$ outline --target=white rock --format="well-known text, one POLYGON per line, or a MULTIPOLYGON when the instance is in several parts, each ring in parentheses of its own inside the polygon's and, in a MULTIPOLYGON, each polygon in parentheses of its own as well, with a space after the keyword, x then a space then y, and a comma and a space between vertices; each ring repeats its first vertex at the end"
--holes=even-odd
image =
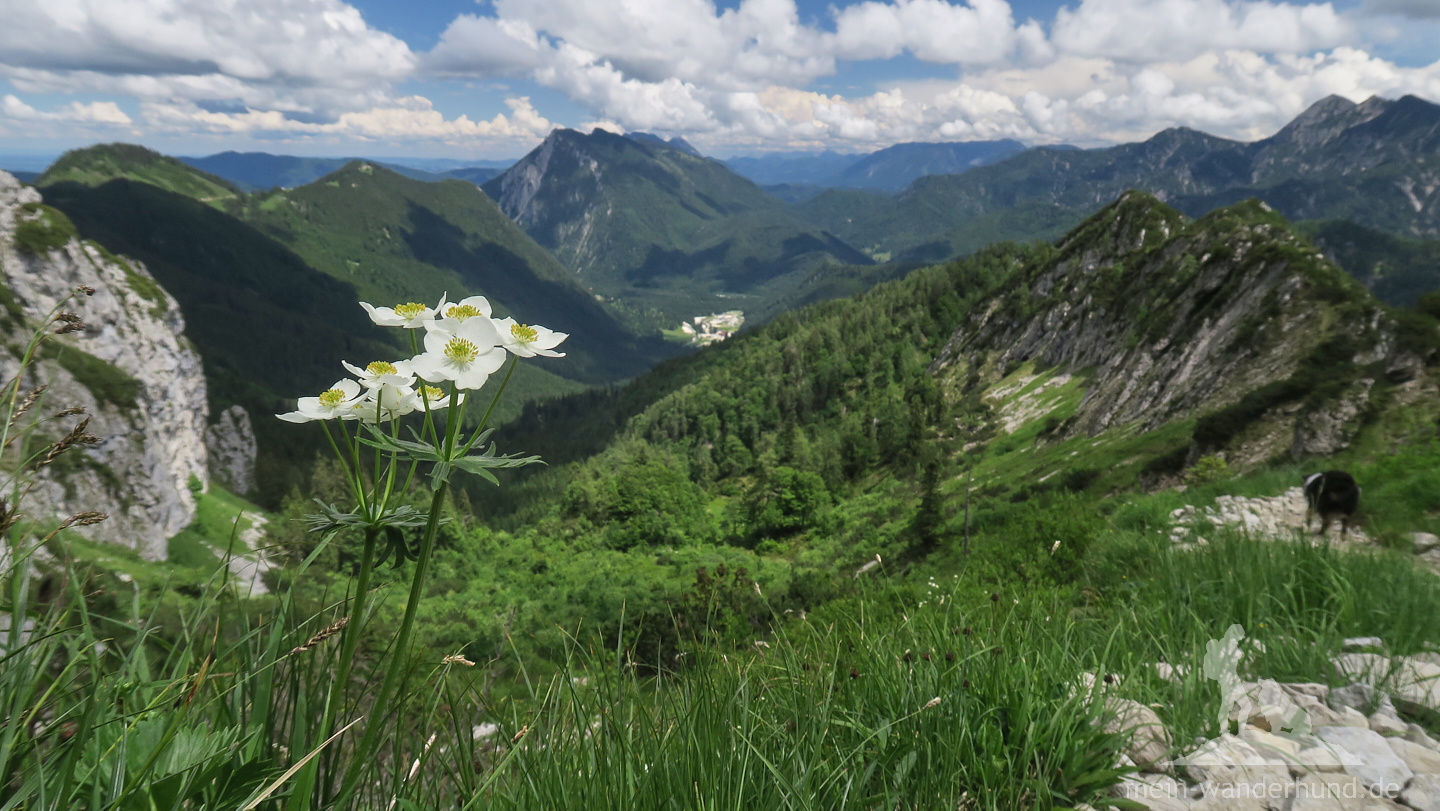
POLYGON ((1269 792, 1280 790, 1291 783, 1288 765, 1277 758, 1267 758, 1250 744, 1235 736, 1226 734, 1207 743, 1176 761, 1190 778, 1206 786, 1206 799, 1213 800, 1217 795, 1235 797, 1240 791, 1269 792))
POLYGON ((1392 738, 1387 741, 1392 751, 1416 774, 1435 774, 1440 775, 1440 753, 1424 746, 1401 738, 1392 738))
POLYGON ((1440 775, 1427 774, 1417 775, 1400 795, 1400 801, 1416 811, 1440 811, 1440 775))
MULTIPOLYGON (((1393 663, 1385 657, 1374 654, 1350 653, 1337 656, 1332 662, 1338 674, 1365 684, 1385 688, 1397 708, 1416 716, 1440 711, 1440 665, 1429 660, 1429 654, 1397 658, 1393 663)), ((1338 690, 1331 693, 1332 702, 1338 690)))
POLYGON ((1342 649, 1346 651, 1361 651, 1368 648, 1373 648, 1384 649, 1384 644, 1383 639, 1379 637, 1372 636, 1366 637, 1346 638, 1342 644, 1342 649))
MULTIPOLYGON (((1367 653, 1343 653, 1331 660, 1338 677, 1351 679, 1353 682, 1373 687, 1383 681, 1392 666, 1389 659, 1379 654, 1367 653)), ((1331 697, 1333 706, 1341 690, 1332 690, 1331 697)))
POLYGON ((1407 732, 1404 737, 1407 740, 1426 747, 1433 750, 1440 751, 1440 741, 1437 741, 1429 736, 1424 728, 1413 723, 1408 725, 1407 732))
POLYGON ((1386 739, 1368 729, 1349 727, 1323 727, 1316 731, 1317 737, 1339 750, 1352 756, 1358 763, 1347 761, 1346 772, 1359 779, 1376 794, 1392 797, 1397 796, 1414 773, 1391 749, 1386 739))
POLYGON ((1400 807, 1390 800, 1373 796, 1357 778, 1348 775, 1310 774, 1298 778, 1292 790, 1293 799, 1283 807, 1285 811, 1379 811, 1383 809, 1395 809, 1400 807))
POLYGON ((1408 730, 1407 724, 1397 716, 1392 713, 1376 712, 1368 718, 1368 726, 1371 730, 1383 736, 1390 737, 1403 736, 1408 730))
MULTIPOLYGON (((69 451, 85 461, 63 474, 49 467, 29 497, 31 515, 61 518, 86 509, 108 512, 109 520, 77 531, 90 538, 131 546, 147 559, 164 559, 167 540, 193 522, 196 503, 189 484, 193 477, 204 487, 208 481, 204 435, 207 416, 206 387, 198 354, 182 336, 184 325, 177 303, 156 284, 142 264, 130 260, 124 268, 78 240, 40 256, 17 250, 12 236, 19 220, 32 216, 22 206, 40 202, 40 194, 0 171, 0 274, 29 321, 35 322, 81 284, 94 288, 95 293, 66 305, 83 319, 88 329, 56 339, 56 346, 71 346, 119 369, 137 382, 134 407, 104 401, 57 361, 43 360, 26 375, 25 389, 46 382, 45 408, 52 413, 70 406, 84 406, 92 420, 87 430, 103 439, 97 446, 69 451)), ((14 376, 19 360, 0 352, 0 379, 14 376)), ((62 424, 67 430, 75 422, 67 418, 62 424)))
POLYGON ((1294 696, 1303 695, 1312 697, 1322 702, 1328 698, 1330 691, 1330 686, 1319 683, 1281 683, 1280 687, 1294 696))
POLYGON ((1422 554, 1434 549, 1440 548, 1440 538, 1434 534, 1422 532, 1413 532, 1411 536, 1413 547, 1413 551, 1417 554, 1422 554))
POLYGON ((1342 722, 1334 725, 1335 726, 1351 727, 1365 729, 1369 729, 1369 722, 1367 717, 1361 712, 1351 707, 1343 707, 1340 713, 1342 722))
POLYGON ((1188 666, 1184 665, 1174 666, 1168 663, 1162 662, 1157 662, 1153 666, 1159 677, 1168 682, 1177 684, 1182 682, 1184 678, 1189 672, 1188 666))
POLYGON ((1156 774, 1132 775, 1111 788, 1109 793, 1113 797, 1126 799, 1143 803, 1154 811, 1186 811, 1191 807, 1187 801, 1187 791, 1184 786, 1169 776, 1156 774))
POLYGON ((1126 749, 1126 754, 1139 768, 1148 769, 1163 760, 1169 751, 1171 744, 1169 733, 1154 710, 1137 701, 1113 696, 1106 699, 1107 718, 1103 727, 1107 733, 1130 734, 1130 742, 1126 749))
POLYGON ((209 471, 212 477, 234 493, 245 495, 254 489, 255 464, 258 448, 248 412, 240 405, 233 405, 220 414, 217 422, 206 429, 206 439, 209 471))
POLYGON ((1342 755, 1329 745, 1317 740, 1317 744, 1303 749, 1296 755, 1296 763, 1301 769, 1292 768, 1292 774, 1297 771, 1309 773, 1340 773, 1345 771, 1345 763, 1342 755))

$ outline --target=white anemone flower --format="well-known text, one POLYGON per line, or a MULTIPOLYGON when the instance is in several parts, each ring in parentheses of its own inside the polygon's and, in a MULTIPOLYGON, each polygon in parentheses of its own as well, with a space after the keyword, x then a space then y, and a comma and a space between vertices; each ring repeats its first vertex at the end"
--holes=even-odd
POLYGON ((472 296, 463 299, 458 302, 447 305, 443 303, 436 311, 439 317, 425 323, 427 329, 442 329, 453 332, 463 323, 472 318, 480 318, 489 319, 493 309, 485 296, 472 296))
POLYGON ((440 303, 433 309, 421 304, 413 302, 399 304, 394 307, 375 307, 365 302, 359 303, 365 309, 374 323, 380 326, 401 327, 408 329, 417 329, 423 327, 447 306, 443 294, 440 303))
POLYGON ((343 379, 317 397, 307 397, 299 398, 296 411, 278 415, 280 419, 294 423, 303 423, 315 420, 325 420, 341 417, 348 413, 354 404, 362 398, 362 387, 355 380, 343 379))
POLYGON ((341 418, 370 423, 375 423, 380 420, 392 420, 414 412, 420 407, 413 388, 406 386, 381 385, 367 390, 365 395, 352 402, 348 412, 341 418))
POLYGON ((425 337, 425 352, 410 360, 410 368, 420 377, 429 382, 453 381, 459 389, 471 390, 481 388, 492 374, 503 365, 507 353, 499 346, 500 337, 489 317, 468 317, 455 323, 453 331, 440 322, 430 326, 425 337))
MULTIPOLYGON (((415 401, 415 411, 422 411, 426 408, 421 399, 428 400, 429 407, 432 411, 446 408, 452 404, 452 398, 443 389, 432 386, 421 384, 412 395, 415 401)), ((454 400, 456 404, 463 401, 465 397, 464 392, 458 392, 454 400)))
POLYGON ((552 351, 555 347, 568 338, 568 334, 555 332, 543 326, 519 324, 513 317, 493 321, 505 349, 519 357, 527 358, 541 356, 557 358, 564 357, 565 353, 552 351))
POLYGON ((394 362, 380 361, 372 362, 362 369, 342 360, 342 365, 359 379, 360 383, 367 388, 375 388, 381 386, 404 387, 413 385, 416 374, 410 369, 409 361, 398 361, 394 362))

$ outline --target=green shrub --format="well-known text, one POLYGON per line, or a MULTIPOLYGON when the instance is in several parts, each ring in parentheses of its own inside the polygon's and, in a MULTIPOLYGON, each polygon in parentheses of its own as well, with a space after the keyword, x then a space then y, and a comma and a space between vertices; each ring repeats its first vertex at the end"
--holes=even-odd
POLYGON ((753 531, 761 537, 777 537, 795 533, 816 525, 822 510, 830 504, 831 498, 824 481, 819 475, 785 466, 779 466, 761 476, 747 494, 745 499, 748 521, 753 531))
POLYGON ((141 387, 139 381, 111 364, 72 346, 57 346, 47 343, 44 354, 55 358, 60 365, 69 372, 100 401, 109 403, 125 411, 134 410, 138 405, 138 397, 141 387))
POLYGON ((15 231, 15 243, 22 252, 38 255, 62 248, 78 234, 74 226, 65 214, 49 206, 36 203, 28 203, 21 207, 21 215, 15 231))
POLYGON ((1202 456, 1193 467, 1185 473, 1184 480, 1185 484, 1192 487, 1211 483, 1230 478, 1231 472, 1225 459, 1214 455, 1202 456))
POLYGON ((598 459, 578 471, 565 492, 563 508, 566 513, 606 527, 604 535, 609 547, 622 550, 644 545, 680 545, 711 540, 715 532, 714 522, 707 510, 708 498, 703 490, 690 479, 683 463, 667 454, 655 451, 642 443, 634 443, 605 458, 598 459))
POLYGON ((1418 297, 1416 304, 1417 310, 1436 319, 1440 319, 1440 290, 1433 290, 1418 297))

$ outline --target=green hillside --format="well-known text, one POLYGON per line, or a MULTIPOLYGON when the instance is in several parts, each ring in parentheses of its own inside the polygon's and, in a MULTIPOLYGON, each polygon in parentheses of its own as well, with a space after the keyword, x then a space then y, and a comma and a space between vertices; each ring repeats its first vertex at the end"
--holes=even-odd
POLYGON ((483 184, 486 192, 541 245, 553 252, 593 292, 622 304, 632 323, 645 330, 668 328, 692 316, 738 306, 748 310, 826 264, 868 264, 869 258, 827 233, 798 219, 785 205, 722 164, 652 140, 638 140, 597 130, 589 135, 561 129, 505 173, 483 184), (720 301, 721 296, 735 296, 735 302, 720 301))
POLYGON ((1297 229, 1323 250, 1330 259, 1343 267, 1380 299, 1398 306, 1412 306, 1422 294, 1440 289, 1440 240, 1409 240, 1343 220, 1297 222, 1297 229))
MULTIPOLYGON (((361 299, 355 286, 314 269, 287 247, 246 224, 193 199, 146 183, 121 179, 93 187, 68 181, 43 187, 46 201, 67 214, 83 236, 118 254, 143 261, 152 274, 177 301, 186 320, 186 333, 202 356, 213 414, 235 403, 251 412, 261 451, 257 465, 260 502, 273 507, 302 478, 317 452, 328 449, 322 436, 267 416, 293 409, 294 399, 323 390, 344 374, 339 359, 357 362, 408 355, 395 332, 374 327, 356 301, 361 299)), ((515 413, 526 400, 574 392, 583 386, 533 365, 520 368, 499 410, 515 413)))
POLYGON ((452 301, 474 293, 488 296, 500 312, 577 336, 566 345, 567 357, 545 366, 548 371, 590 384, 631 377, 679 350, 655 338, 641 339, 576 283, 574 276, 511 221, 472 183, 456 180, 428 183, 414 180, 359 160, 311 184, 292 190, 264 192, 247 198, 235 214, 293 250, 315 268, 353 285, 364 300, 389 304, 411 300, 434 301, 447 291, 452 301))
POLYGON ((120 178, 141 182, 223 208, 224 204, 237 198, 240 192, 233 184, 220 177, 200 171, 175 159, 136 145, 114 143, 66 152, 33 182, 37 187, 69 182, 90 186, 96 186, 120 178))
MULTIPOLYGON (((621 520, 620 515, 573 510, 583 482, 601 483, 647 458, 686 473, 711 521, 696 513, 691 518, 731 542, 754 543, 770 536, 755 524, 752 501, 782 465, 818 478, 816 497, 843 513, 882 492, 917 498, 925 465, 973 466, 989 504, 1025 497, 1044 478, 1043 491, 1110 492, 1134 489, 1142 476, 1173 475, 1202 455, 1229 450, 1235 466, 1261 465, 1276 456, 1305 455, 1308 417, 1354 395, 1382 410, 1393 406, 1384 369, 1368 369, 1327 356, 1410 335, 1427 363, 1435 363, 1433 323, 1414 313, 1388 322, 1383 306, 1316 252, 1279 217, 1253 201, 1191 221, 1144 195, 1129 195, 1067 234, 1057 247, 992 247, 973 258, 915 272, 864 294, 779 316, 768 327, 694 356, 662 365, 613 394, 590 393, 527 408, 521 421, 509 427, 503 442, 527 450, 539 450, 552 462, 591 459, 533 474, 527 485, 537 501, 508 497, 498 511, 531 522, 564 493, 563 516, 584 514, 597 528, 621 520), (966 321, 965 313, 979 300, 989 302, 983 314, 966 321), (1287 277, 1293 287, 1282 305, 1274 292, 1287 277), (1126 399, 1133 384, 1149 392, 1143 400, 1126 399), (1054 470, 1080 469, 1073 477, 1050 479, 1054 470), (1358 332, 1352 325, 1382 325, 1358 332)), ((904 520, 892 526, 894 544, 907 537, 904 520)), ((810 537, 837 541, 834 526, 810 537)))
POLYGON ((1181 128, 1163 131, 1145 142, 1093 150, 1034 149, 960 175, 923 176, 893 200, 831 189, 797 205, 794 210, 808 221, 867 251, 903 255, 908 251, 938 258, 947 248, 956 252, 985 239, 957 238, 955 230, 987 214, 996 218, 995 224, 982 230, 1011 238, 1039 237, 1091 213, 1128 188, 1151 192, 1188 215, 1198 217, 1215 208, 1257 196, 1291 219, 1344 219, 1408 238, 1440 237, 1440 191, 1417 181, 1440 166, 1440 107, 1408 95, 1394 102, 1374 97, 1359 106, 1337 96, 1321 100, 1272 138, 1244 144, 1181 128), (1010 216, 1020 221, 1001 225, 1010 216))

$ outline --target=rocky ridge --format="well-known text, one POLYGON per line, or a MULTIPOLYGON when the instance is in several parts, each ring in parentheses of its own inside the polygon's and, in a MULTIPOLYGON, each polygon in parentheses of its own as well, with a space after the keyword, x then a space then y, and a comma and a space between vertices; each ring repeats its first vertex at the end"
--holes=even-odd
MULTIPOLYGON (((73 449, 44 471, 28 497, 26 513, 58 520, 78 512, 96 510, 109 514, 108 520, 80 531, 93 538, 135 548, 147 559, 164 559, 167 541, 195 519, 195 491, 207 487, 206 388, 199 356, 184 335, 184 323, 177 305, 140 264, 119 259, 73 237, 62 213, 41 206, 41 194, 0 171, 0 266, 8 305, 4 326, 6 351, 0 353, 0 377, 12 378, 20 367, 20 352, 30 331, 61 300, 82 284, 96 291, 67 304, 83 321, 86 329, 52 339, 49 350, 27 371, 21 391, 47 386, 35 414, 46 416, 67 408, 83 407, 90 420, 88 431, 102 439, 95 447, 73 449), (24 244, 17 233, 27 228, 52 240, 39 248, 24 244)), ((38 429, 51 438, 67 420, 38 429)))
POLYGON ((1397 324, 1382 306, 1298 235, 1264 203, 1251 200, 1191 221, 1149 195, 1131 191, 1066 235, 1053 259, 1012 279, 958 328, 930 368, 956 400, 989 389, 1028 362, 1052 375, 1084 378, 1084 400, 1048 434, 1055 439, 1094 435, 1122 426, 1145 432, 1175 420, 1203 416, 1188 454, 1177 460, 1177 469, 1205 454, 1228 455, 1232 467, 1245 468, 1285 453, 1293 457, 1332 454, 1347 447, 1371 407, 1380 383, 1393 388, 1392 404, 1419 401, 1434 387, 1426 366, 1434 361, 1434 349, 1417 349, 1399 338, 1397 324))

